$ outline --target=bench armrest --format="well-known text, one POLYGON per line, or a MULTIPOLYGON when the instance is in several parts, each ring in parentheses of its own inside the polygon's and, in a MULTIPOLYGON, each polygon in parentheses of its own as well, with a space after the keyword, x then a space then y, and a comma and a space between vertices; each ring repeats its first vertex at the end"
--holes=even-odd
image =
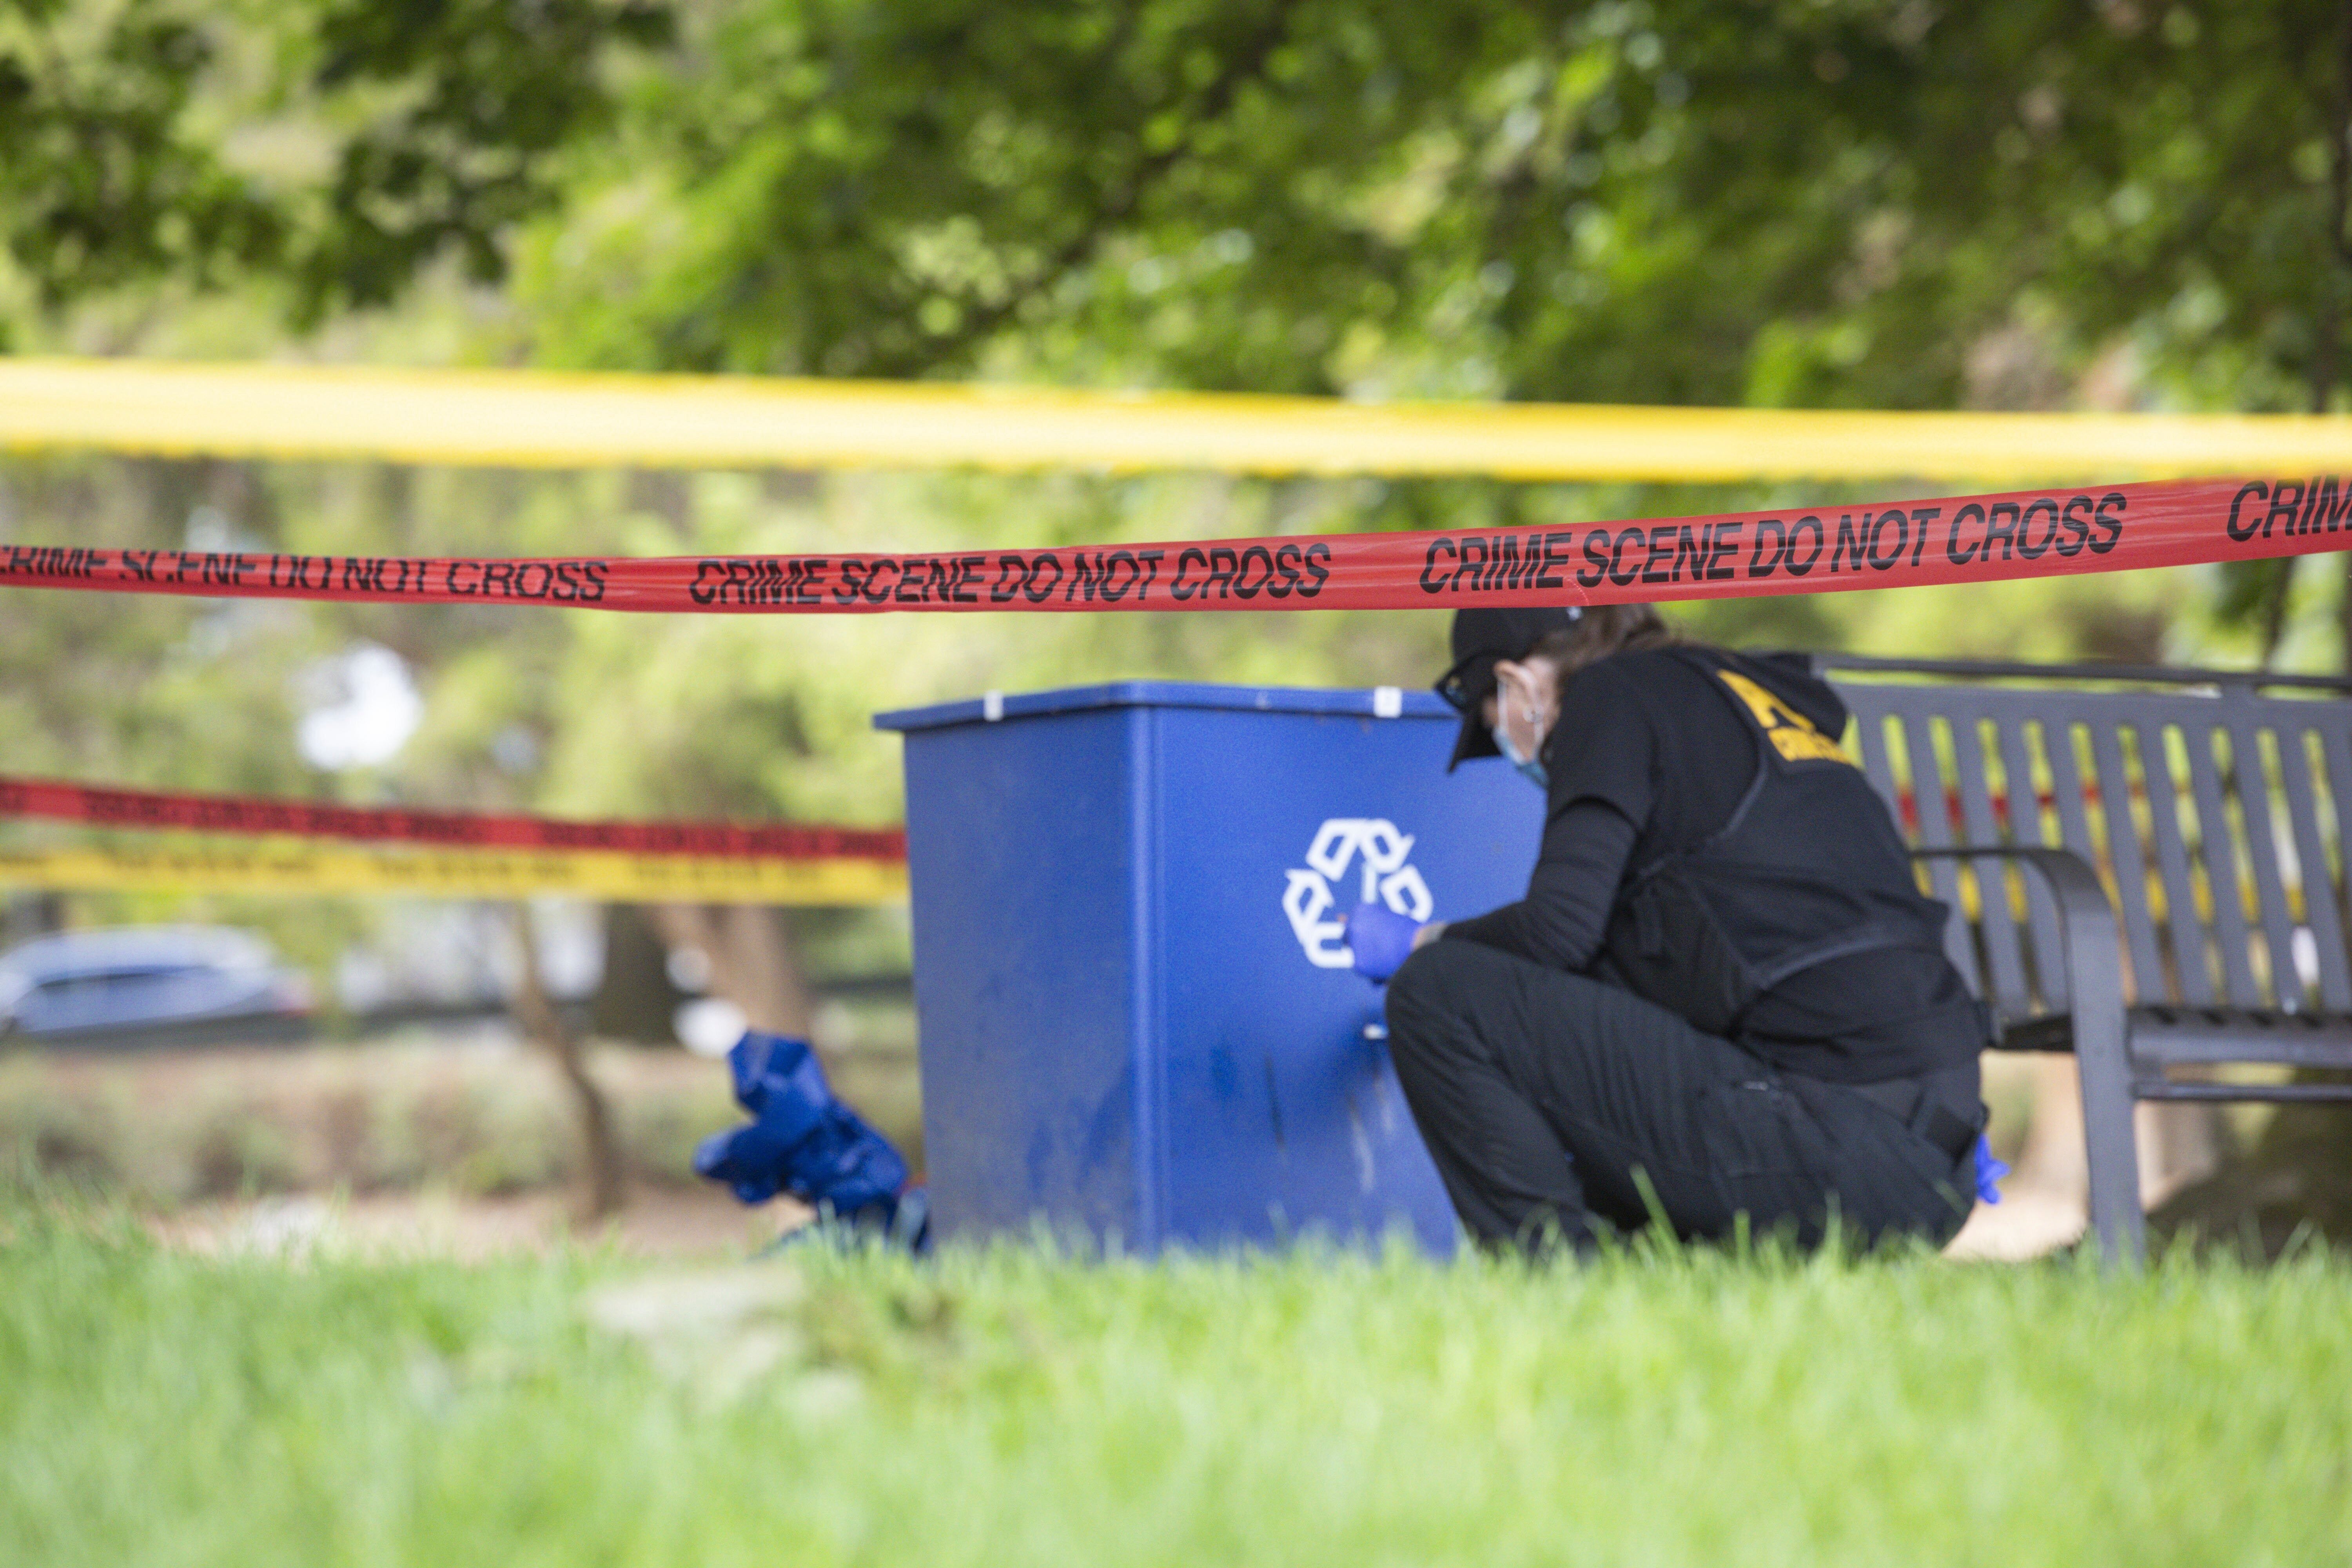
POLYGON ((2053 847, 1966 846, 1912 849, 1914 860, 2011 860, 2033 870, 2052 893, 2059 916, 2071 1012, 2079 1013, 2110 1004, 2118 1019, 2123 1010, 2117 927, 2114 911, 2095 869, 2076 852, 2053 847))
POLYGON ((2042 847, 1959 846, 1913 850, 1914 859, 2013 861, 2036 872, 2053 896, 2059 917, 2074 1052, 2080 1072, 2092 1184, 2090 1215, 2107 1260, 2137 1263, 2144 1248, 2144 1228, 2138 1200, 2137 1160, 2132 1125, 2133 1070, 2129 1057, 2116 916, 2094 868, 2072 850, 2042 847))

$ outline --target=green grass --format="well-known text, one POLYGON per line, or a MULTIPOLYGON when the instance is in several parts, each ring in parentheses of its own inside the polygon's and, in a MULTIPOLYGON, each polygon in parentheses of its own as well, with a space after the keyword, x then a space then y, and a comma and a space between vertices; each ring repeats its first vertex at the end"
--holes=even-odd
POLYGON ((2105 1280, 2074 1264, 1965 1268, 1918 1257, 1857 1262, 1639 1255, 1578 1269, 1321 1256, 1088 1266, 1024 1247, 950 1256, 935 1266, 814 1252, 670 1284, 646 1266, 582 1256, 475 1265, 335 1257, 204 1258, 150 1246, 128 1223, 19 1208, 0 1218, 0 1554, 19 1564, 784 1565, 1370 1563, 2344 1563, 2352 1554, 2352 1268, 2315 1257, 2259 1273, 2178 1260, 2137 1279, 2105 1280))

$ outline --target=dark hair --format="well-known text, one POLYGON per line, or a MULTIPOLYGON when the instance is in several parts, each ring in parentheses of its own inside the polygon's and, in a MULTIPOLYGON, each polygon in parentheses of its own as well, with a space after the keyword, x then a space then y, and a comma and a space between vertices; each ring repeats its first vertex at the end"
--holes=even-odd
POLYGON ((1556 665, 1562 681, 1595 662, 1619 652, 1670 646, 1682 640, 1650 604, 1628 604, 1588 607, 1574 624, 1546 635, 1529 653, 1543 656, 1556 665))

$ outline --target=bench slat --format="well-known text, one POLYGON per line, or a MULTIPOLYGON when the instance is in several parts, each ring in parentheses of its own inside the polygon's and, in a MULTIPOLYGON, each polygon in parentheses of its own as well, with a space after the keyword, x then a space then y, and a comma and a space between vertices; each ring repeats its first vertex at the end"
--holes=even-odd
POLYGON ((2317 726, 2289 717, 2277 729, 2282 776, 2305 904, 2305 922, 2314 936, 2321 1008, 2334 1012, 2352 1012, 2352 964, 2348 964, 2335 883, 2318 817, 2314 775, 2313 742, 2318 741, 2324 763, 2325 732, 2317 726))
POLYGON ((2232 775, 2244 828, 2244 855, 2252 869, 2268 965, 2272 1005, 2287 1012, 2306 1012, 2310 1004, 2294 956, 2294 925, 2279 862, 2283 838, 2276 834, 2269 768, 2262 741, 2266 733, 2277 739, 2277 731, 2263 721, 2264 715, 2251 709, 2251 699, 2224 696, 2232 775))
POLYGON ((2215 1102, 2271 1102, 2287 1104, 2352 1104, 2352 1084, 2292 1082, 2267 1084, 2201 1081, 2171 1082, 2147 1079, 2134 1084, 2135 1099, 2154 1100, 2215 1102))
MULTIPOLYGON (((2026 719, 2013 711, 1995 719, 2006 777, 2006 799, 2011 843, 2042 847, 2047 842, 2026 719)), ((2046 1006, 2063 1011, 2068 1004, 2056 906, 2041 877, 2026 876, 2022 880, 2034 969, 2034 984, 2046 1006)), ((2046 743, 2049 728, 2041 727, 2046 743)))
POLYGON ((2135 1026, 2133 1057, 2137 1062, 2159 1066, 2258 1063, 2307 1068, 2341 1068, 2352 1061, 2352 1054, 2341 1040, 2308 1039, 2247 1032, 2173 1034, 2135 1026))
POLYGON ((2200 857, 2208 876, 2211 911, 2209 927, 2218 945, 2229 1002, 2241 1006, 2260 1008, 2269 1000, 2256 982, 2252 969, 2250 938, 2242 906, 2243 874, 2222 788, 2215 742, 2227 731, 2215 721, 2185 721, 2180 728, 2188 760, 2191 794, 2198 819, 2200 857))
MULTIPOLYGON (((2140 722, 2130 727, 2137 739, 2143 780, 2148 802, 2154 847, 2160 870, 2174 957, 2173 978, 2179 1000, 2208 1005, 2217 1001, 2205 932, 2195 907, 2194 886, 2178 813, 2179 795, 2161 722, 2140 722)), ((2141 994, 2141 1002, 2167 999, 2141 994)))
POLYGON ((1883 710, 1858 703, 1850 703, 1856 742, 1865 775, 1896 817, 1898 830, 1903 826, 1899 808, 1899 792, 1892 770, 1886 734, 1888 717, 1883 710))
MULTIPOLYGON (((1902 829, 1901 794, 1894 774, 1887 730, 1891 719, 1907 732, 1908 720, 1895 719, 1892 710, 1872 706, 1855 709, 1855 725, 1864 772, 1902 829)), ((1957 894, 1957 877, 1948 863, 1929 867, 1929 884, 1934 894, 1950 910, 1944 934, 1946 953, 1973 991, 1980 993, 1970 931, 1957 894)))
MULTIPOLYGON (((2333 810, 2342 871, 2347 882, 2345 896, 2352 899, 2352 846, 2346 846, 2344 835, 2352 831, 2352 728, 2340 721, 2319 727, 2326 791, 2333 810)), ((2339 917, 2345 906, 2340 900, 2337 906, 2339 917)), ((2347 931, 2347 939, 2352 939, 2352 931, 2347 931)))
MULTIPOLYGON (((2070 705, 2058 709, 2043 723, 2044 747, 2052 775, 2054 801, 2059 817, 2061 847, 2071 849, 2095 868, 2108 863, 2094 843, 2077 749, 2075 716, 2070 705)), ((2129 961, 2126 990, 2141 984, 2138 976, 2158 974, 2153 940, 2143 910, 2140 921, 2124 921, 2129 961)), ((2111 900, 2118 898, 2120 889, 2133 879, 2119 860, 2105 879, 2111 900)), ((2043 966, 2064 974, 2054 938, 2051 946, 2039 950, 2043 966)))
MULTIPOLYGON (((1973 862, 1979 896, 1979 921, 1993 991, 2008 1012, 2025 1012, 2031 1005, 2017 930, 2011 909, 2007 865, 1996 860, 1973 862)), ((1954 780, 1960 805, 1962 843, 1990 846, 2005 843, 1991 806, 1987 763, 1982 749, 1979 719, 1969 704, 1947 702, 1944 706, 1954 744, 1954 780)))
MULTIPOLYGON (((1919 844, 1931 847, 1949 847, 1953 840, 1943 785, 1943 773, 1936 757, 1931 720, 1924 704, 1899 711, 1902 732, 1909 759, 1919 844)), ((1948 860, 1932 863, 1930 875, 1937 895, 1955 912, 1948 930, 1947 952, 1972 991, 1982 996, 1987 992, 1976 949, 1968 926, 1956 863, 1948 860)), ((1997 1008, 2007 999, 1990 996, 1997 1008)))
POLYGON ((2146 1002, 2172 998, 2179 983, 2168 981, 2154 905, 2148 891, 2149 870, 2158 861, 2150 843, 2140 836, 2134 813, 2132 783, 2122 747, 2122 728, 2094 712, 2088 726, 2097 767, 2103 815, 2106 826, 2112 868, 2129 944, 2135 959, 2135 986, 2130 997, 2146 1002))

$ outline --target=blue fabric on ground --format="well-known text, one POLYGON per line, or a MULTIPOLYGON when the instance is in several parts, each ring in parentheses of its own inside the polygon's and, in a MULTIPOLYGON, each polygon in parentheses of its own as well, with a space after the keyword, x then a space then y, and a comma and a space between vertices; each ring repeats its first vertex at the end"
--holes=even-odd
POLYGON ((903 1158, 883 1136, 833 1096, 814 1050, 805 1040, 748 1031, 729 1054, 736 1098, 754 1121, 703 1141, 693 1158, 698 1173, 729 1184, 741 1203, 764 1203, 782 1192, 841 1219, 898 1237, 900 1205, 909 1173, 903 1158))

